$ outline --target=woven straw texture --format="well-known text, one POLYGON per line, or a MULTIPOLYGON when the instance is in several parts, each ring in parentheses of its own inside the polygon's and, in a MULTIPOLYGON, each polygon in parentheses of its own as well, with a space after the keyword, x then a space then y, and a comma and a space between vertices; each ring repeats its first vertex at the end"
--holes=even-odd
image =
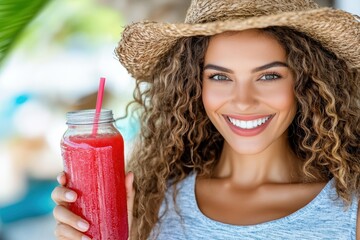
POLYGON ((239 31, 254 28, 263 28, 271 26, 287 26, 304 33, 321 43, 326 48, 347 62, 350 67, 360 69, 360 18, 344 11, 328 8, 319 8, 312 0, 193 0, 188 10, 184 23, 171 24, 145 21, 132 24, 125 28, 118 46, 116 49, 116 53, 121 63, 134 78, 152 81, 154 68, 159 61, 174 45, 179 38, 202 35, 207 36, 229 31, 239 31))

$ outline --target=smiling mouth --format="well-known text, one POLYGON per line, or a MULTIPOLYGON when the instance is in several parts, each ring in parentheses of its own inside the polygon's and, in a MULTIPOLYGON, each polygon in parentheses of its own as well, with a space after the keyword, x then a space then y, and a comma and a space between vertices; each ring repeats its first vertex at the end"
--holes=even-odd
POLYGON ((237 119, 227 116, 227 118, 231 124, 235 126, 236 127, 243 129, 254 129, 264 124, 268 121, 273 117, 273 115, 269 115, 269 116, 264 117, 251 120, 248 121, 237 119))

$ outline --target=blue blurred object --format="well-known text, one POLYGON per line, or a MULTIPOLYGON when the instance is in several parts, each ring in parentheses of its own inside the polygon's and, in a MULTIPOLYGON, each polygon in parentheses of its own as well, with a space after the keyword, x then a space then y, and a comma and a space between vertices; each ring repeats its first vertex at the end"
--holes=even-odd
POLYGON ((23 198, 18 201, 6 206, 0 206, 0 218, 2 221, 4 226, 9 223, 27 218, 39 216, 51 213, 55 205, 51 198, 51 193, 54 188, 58 185, 57 181, 53 180, 33 179, 29 178, 28 182, 28 186, 27 192, 23 198))
POLYGON ((15 96, 14 103, 15 106, 20 105, 24 103, 29 100, 30 96, 30 95, 25 93, 20 95, 19 94, 16 98, 15 96))
POLYGON ((3 139, 13 134, 13 128, 12 124, 13 118, 17 110, 18 110, 20 106, 27 102, 32 98, 31 94, 27 93, 21 93, 12 97, 8 99, 0 99, 1 101, 0 116, 0 139, 3 138, 3 139))

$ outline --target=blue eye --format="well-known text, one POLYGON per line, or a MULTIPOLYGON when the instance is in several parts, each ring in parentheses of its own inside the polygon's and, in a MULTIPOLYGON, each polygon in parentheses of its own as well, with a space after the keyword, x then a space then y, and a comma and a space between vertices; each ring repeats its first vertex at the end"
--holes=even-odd
POLYGON ((210 75, 209 78, 210 79, 217 81, 226 81, 230 80, 226 75, 218 74, 212 74, 214 75, 210 75))
POLYGON ((281 76, 275 73, 269 73, 262 75, 260 79, 258 80, 269 81, 276 80, 280 78, 281 78, 281 76))

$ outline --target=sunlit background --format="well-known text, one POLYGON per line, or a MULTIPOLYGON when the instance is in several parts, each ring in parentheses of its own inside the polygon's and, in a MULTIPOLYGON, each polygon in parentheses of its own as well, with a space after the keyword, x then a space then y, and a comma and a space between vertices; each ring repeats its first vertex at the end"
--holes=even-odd
MULTIPOLYGON (((142 19, 148 19, 175 22, 181 21, 191 0, 51 0, 18 37, 10 53, 0 67, 0 240, 43 240, 56 239, 53 235, 55 224, 51 214, 54 204, 49 197, 56 184, 55 177, 63 169, 59 143, 62 135, 66 129, 65 118, 66 112, 75 110, 95 107, 96 93, 100 77, 107 77, 103 107, 113 110, 115 117, 124 116, 126 104, 132 99, 133 81, 117 60, 114 51, 120 38, 123 27, 128 23, 142 19)), ((126 118, 115 123, 124 137, 128 150, 137 131, 136 119, 126 118)), ((335 6, 360 15, 360 1, 356 0, 322 1, 317 2, 323 6, 335 6)), ((2 2, 0 1, 0 17, 2 2)))

